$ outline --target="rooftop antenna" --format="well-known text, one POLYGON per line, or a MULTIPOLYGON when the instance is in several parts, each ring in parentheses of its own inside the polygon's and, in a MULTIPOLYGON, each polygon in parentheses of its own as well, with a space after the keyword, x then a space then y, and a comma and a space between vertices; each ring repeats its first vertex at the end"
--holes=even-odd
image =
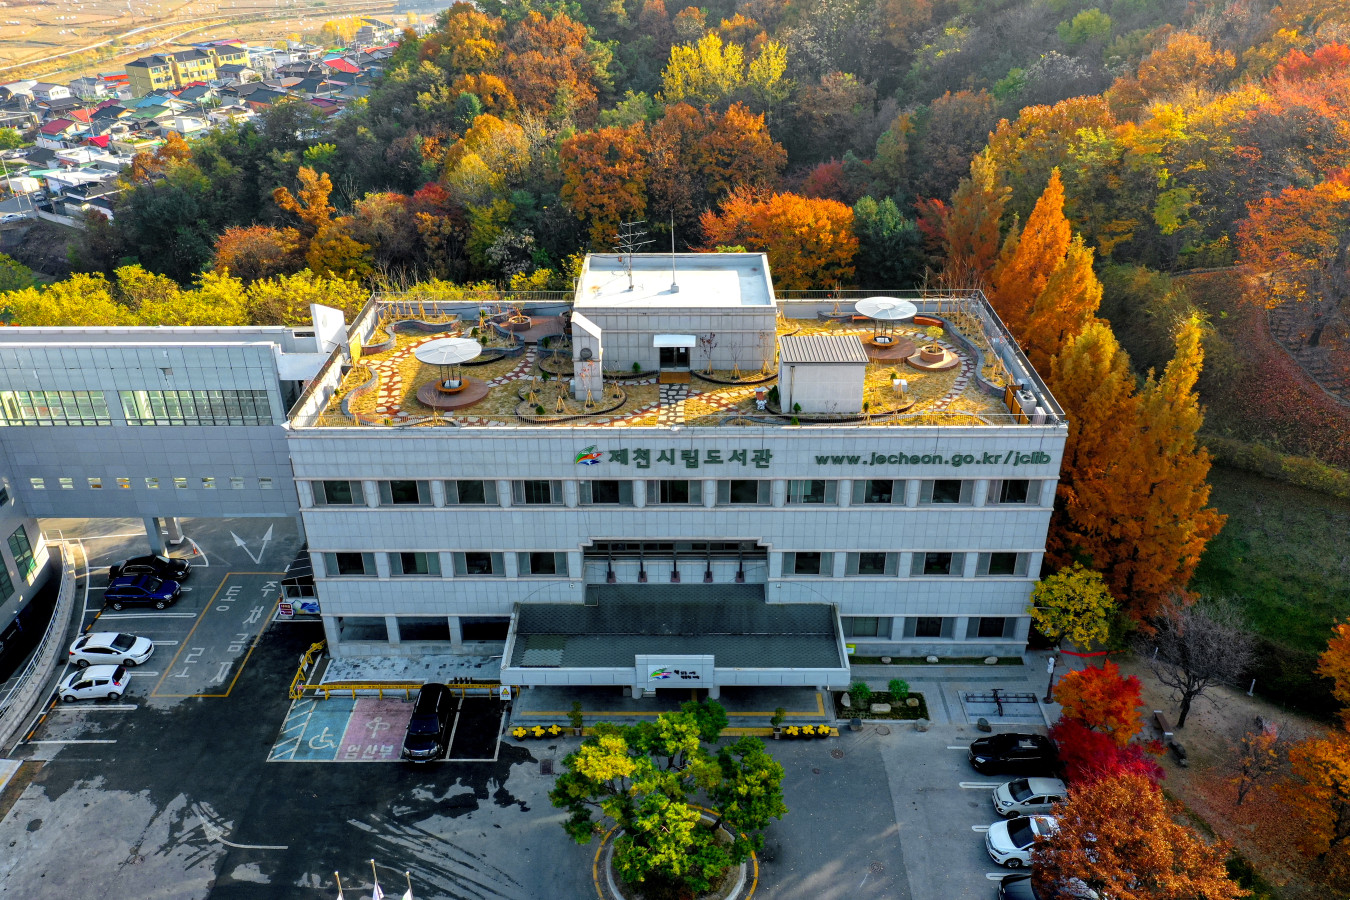
POLYGON ((616 238, 615 250, 624 260, 625 271, 628 278, 628 290, 632 292, 634 288, 633 271, 633 255, 638 249, 653 242, 645 239, 647 232, 641 226, 645 224, 645 219, 621 223, 616 238))
POLYGON ((675 233, 673 219, 673 209, 670 214, 671 255, 672 281, 670 293, 674 294, 678 293, 680 289, 676 279, 675 237, 675 233))

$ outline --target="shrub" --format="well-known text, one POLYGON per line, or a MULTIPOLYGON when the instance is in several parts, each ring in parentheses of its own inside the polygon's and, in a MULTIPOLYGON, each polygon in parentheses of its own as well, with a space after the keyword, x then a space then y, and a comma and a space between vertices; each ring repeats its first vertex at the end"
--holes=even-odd
POLYGON ((632 371, 636 374, 642 371, 641 363, 636 361, 632 365, 632 371))
POLYGON ((786 711, 784 707, 781 706, 776 708, 773 715, 770 720, 771 727, 780 727, 784 722, 786 715, 786 711))
POLYGON ((895 678, 888 681, 888 691, 894 699, 903 701, 908 697, 909 689, 907 682, 901 679, 895 678))
POLYGON ((780 396, 778 386, 776 385, 770 387, 767 393, 767 399, 768 403, 774 406, 778 406, 780 402, 780 396))
POLYGON ((568 717, 571 727, 579 729, 583 724, 583 717, 580 701, 573 701, 568 717))
POLYGON ((863 681, 854 681, 848 691, 855 706, 862 707, 866 707, 870 703, 873 693, 869 686, 863 681))

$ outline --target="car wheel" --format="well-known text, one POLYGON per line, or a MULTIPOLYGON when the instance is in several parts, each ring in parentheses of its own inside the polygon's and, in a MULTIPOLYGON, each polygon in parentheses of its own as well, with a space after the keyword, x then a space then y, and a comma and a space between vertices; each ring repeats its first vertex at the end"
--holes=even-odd
POLYGON ((120 664, 128 668, 134 667, 138 664, 136 660, 127 658, 127 659, 122 660, 120 664))
POLYGON ((124 608, 122 602, 118 601, 113 601, 110 605, 114 611, 120 611, 124 608))
POLYGON ((78 698, 73 695, 67 695, 61 698, 63 702, 70 703, 76 702, 78 698))
POLYGON ((120 692, 112 692, 107 695, 107 699, 111 701, 116 701, 120 699, 122 695, 120 692))
POLYGON ((90 664, 89 660, 82 659, 78 659, 75 664, 79 669, 87 668, 90 664))
POLYGON ((1014 857, 1006 861, 1006 867, 1014 869, 1021 868, 1023 864, 1021 859, 1014 857))
POLYGON ((164 600, 160 600, 155 602, 154 607, 158 610, 162 610, 166 608, 168 604, 164 600))

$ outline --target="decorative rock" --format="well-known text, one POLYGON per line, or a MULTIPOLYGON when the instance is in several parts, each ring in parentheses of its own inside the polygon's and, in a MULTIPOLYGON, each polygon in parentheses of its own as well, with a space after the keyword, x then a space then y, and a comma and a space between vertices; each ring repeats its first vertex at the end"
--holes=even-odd
POLYGON ((926 732, 929 728, 931 723, 926 719, 923 718, 915 720, 915 729, 919 732, 926 732))
POLYGON ((926 662, 931 663, 939 663, 939 657, 932 655, 926 656, 926 662))
POLYGON ((847 709, 852 707, 852 703, 850 695, 847 693, 843 693, 840 698, 841 706, 847 709))
POLYGON ((984 659, 984 665, 998 665, 998 657, 994 656, 989 656, 984 659))
POLYGON ((870 705, 870 711, 873 713, 891 713, 891 705, 886 703, 874 703, 870 705))
POLYGON ((850 730, 856 732, 862 730, 862 719, 855 717, 850 720, 850 730))
POLYGON ((891 664, 892 658, 888 656, 884 656, 880 658, 880 659, 883 664, 891 664))
POLYGON ((980 717, 977 721, 976 726, 979 731, 987 733, 992 731, 992 727, 986 718, 980 717))
POLYGON ((913 708, 917 708, 920 703, 919 698, 915 697, 909 697, 906 701, 907 706, 913 708))

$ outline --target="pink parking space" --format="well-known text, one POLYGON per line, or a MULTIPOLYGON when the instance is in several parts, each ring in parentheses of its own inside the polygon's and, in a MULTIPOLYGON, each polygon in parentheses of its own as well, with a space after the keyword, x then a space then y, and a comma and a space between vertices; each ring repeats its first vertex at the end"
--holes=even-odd
POLYGON ((398 760, 404 735, 414 707, 414 703, 399 699, 362 698, 357 699, 349 719, 334 761, 341 762, 381 762, 398 760))

